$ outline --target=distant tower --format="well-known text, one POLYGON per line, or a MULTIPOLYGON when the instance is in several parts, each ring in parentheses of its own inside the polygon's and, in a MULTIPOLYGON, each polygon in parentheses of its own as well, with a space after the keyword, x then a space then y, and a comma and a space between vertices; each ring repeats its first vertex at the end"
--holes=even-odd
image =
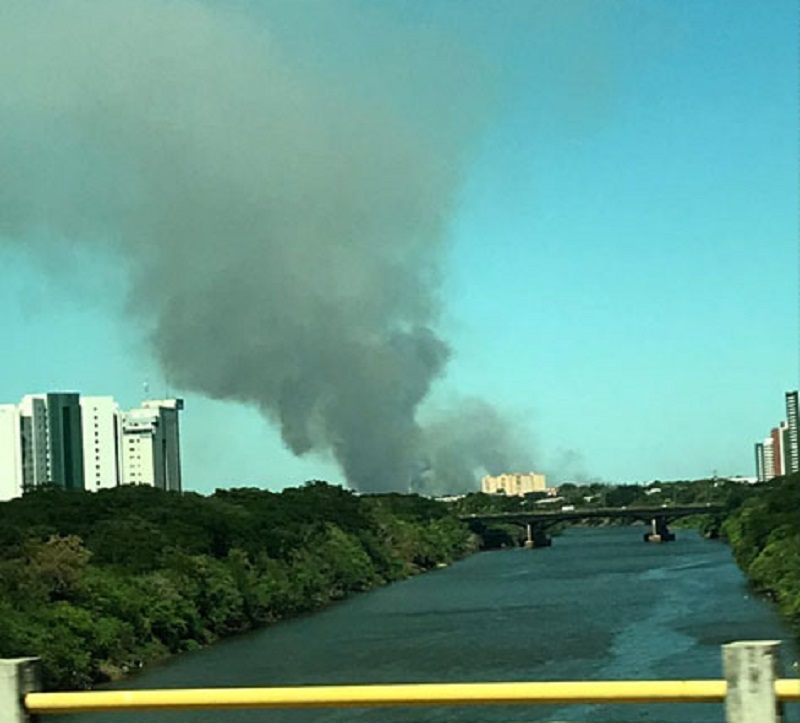
POLYGON ((786 473, 794 473, 800 471, 800 458, 798 446, 798 390, 786 392, 786 413, 788 430, 787 461, 788 461, 786 473))
POLYGON ((780 476, 786 474, 786 449, 784 444, 786 437, 785 430, 786 426, 785 422, 781 422, 779 426, 771 429, 770 436, 772 443, 773 456, 774 476, 780 476))
POLYGON ((766 480, 765 458, 764 451, 764 446, 762 442, 757 442, 755 446, 756 477, 758 482, 765 482, 766 480))
POLYGON ((764 439, 762 443, 763 447, 764 472, 765 480, 768 481, 772 479, 776 476, 775 471, 774 458, 775 458, 772 439, 769 437, 764 439))

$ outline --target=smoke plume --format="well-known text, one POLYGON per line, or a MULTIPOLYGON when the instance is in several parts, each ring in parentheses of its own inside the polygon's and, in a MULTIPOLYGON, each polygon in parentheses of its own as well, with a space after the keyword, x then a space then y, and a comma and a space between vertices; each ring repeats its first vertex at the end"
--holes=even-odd
POLYGON ((502 440, 481 459, 476 447, 468 464, 453 455, 459 428, 448 429, 449 442, 435 452, 437 433, 420 428, 417 410, 449 359, 449 345, 435 332, 439 309, 438 289, 446 229, 470 149, 482 125, 487 105, 480 67, 445 39, 336 2, 339 27, 353 27, 368 56, 336 51, 335 37, 314 53, 295 17, 270 23, 269 4, 258 15, 235 4, 184 0, 6 0, 0 9, 0 234, 5 242, 27 244, 33 253, 46 254, 41 238, 98 249, 119 258, 129 277, 128 312, 148 329, 153 350, 172 385, 216 398, 255 404, 279 426, 285 443, 295 454, 330 449, 350 482, 362 490, 405 489, 423 465, 442 478, 496 465, 502 440))
POLYGON ((510 417, 501 415, 495 407, 478 398, 462 398, 446 411, 440 411, 425 423, 424 428, 425 449, 423 456, 429 466, 422 470, 415 485, 426 491, 440 494, 476 491, 476 477, 485 473, 494 474, 511 471, 530 471, 531 450, 521 437, 520 432, 524 425, 514 422, 510 417))

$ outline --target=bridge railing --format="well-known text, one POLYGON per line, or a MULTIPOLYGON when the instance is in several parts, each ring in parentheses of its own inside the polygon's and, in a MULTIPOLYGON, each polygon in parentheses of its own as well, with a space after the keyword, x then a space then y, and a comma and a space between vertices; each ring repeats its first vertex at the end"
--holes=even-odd
POLYGON ((724 680, 610 681, 488 683, 472 683, 205 689, 122 690, 67 692, 41 692, 37 690, 37 661, 31 658, 0 661, 0 723, 25 723, 33 715, 87 712, 255 708, 266 709, 329 708, 403 706, 428 707, 440 706, 604 704, 651 703, 724 703, 727 723, 778 723, 782 721, 782 702, 800 700, 800 680, 777 677, 779 643, 771 641, 733 643, 723 646, 724 680))

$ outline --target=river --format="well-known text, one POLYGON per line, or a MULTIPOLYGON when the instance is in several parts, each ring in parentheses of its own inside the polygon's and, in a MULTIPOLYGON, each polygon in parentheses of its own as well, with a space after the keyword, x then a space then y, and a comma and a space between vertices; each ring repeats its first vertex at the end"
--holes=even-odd
MULTIPOLYGON (((643 527, 570 528, 548 549, 480 553, 451 566, 353 598, 320 612, 174 659, 120 684, 126 688, 244 686, 467 681, 516 681, 719 678, 722 674, 720 645, 735 639, 783 639, 784 673, 797 655, 788 640, 788 632, 769 604, 750 595, 726 545, 703 539, 693 531, 678 530, 678 541, 663 545, 642 543, 643 527)), ((513 707, 315 711, 207 711, 69 716, 70 723, 178 723, 252 723, 256 721, 300 723, 404 723, 408 721, 455 721, 459 723, 514 721, 564 721, 720 723, 725 719, 721 705, 656 705, 513 707)))

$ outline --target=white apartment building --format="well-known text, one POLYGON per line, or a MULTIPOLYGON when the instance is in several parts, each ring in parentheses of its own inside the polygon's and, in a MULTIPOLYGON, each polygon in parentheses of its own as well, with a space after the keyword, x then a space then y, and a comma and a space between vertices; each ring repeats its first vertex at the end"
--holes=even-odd
POLYGON ((118 486, 120 482, 120 456, 121 438, 120 409, 113 397, 107 396, 89 396, 80 398, 82 425, 82 438, 84 462, 84 484, 86 490, 91 491, 118 486))
POLYGON ((18 405, 10 404, 0 405, 0 501, 20 496, 26 490, 48 484, 67 489, 84 489, 92 492, 125 484, 143 484, 174 491, 182 490, 180 447, 179 413, 183 408, 183 399, 147 400, 140 407, 123 413, 112 396, 80 396, 74 393, 27 394, 18 405))
POLYGON ((182 487, 180 457, 180 440, 178 414, 183 408, 183 400, 177 399, 144 401, 140 408, 122 414, 121 478, 122 484, 145 484, 172 491, 180 491, 182 487))
POLYGON ((529 493, 546 491, 546 482, 545 475, 532 472, 527 473, 506 473, 495 476, 486 475, 482 479, 482 492, 489 494, 504 494, 512 496, 523 496, 529 493))
POLYGON ((21 433, 21 415, 17 405, 9 404, 0 405, 0 502, 22 496, 22 466, 21 433))
POLYGON ((771 437, 763 439, 763 459, 765 480, 772 480, 775 476, 775 459, 773 441, 771 437))

